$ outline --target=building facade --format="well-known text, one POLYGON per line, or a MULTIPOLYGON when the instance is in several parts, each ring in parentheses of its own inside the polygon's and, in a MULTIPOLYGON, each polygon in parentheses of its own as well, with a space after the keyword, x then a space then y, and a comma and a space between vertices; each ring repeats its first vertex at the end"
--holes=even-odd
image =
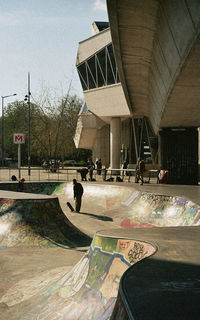
POLYGON ((84 93, 85 101, 80 111, 74 140, 77 148, 83 148, 92 149, 93 155, 93 160, 101 158, 103 164, 108 168, 116 169, 120 168, 124 161, 128 161, 130 167, 135 166, 139 157, 144 158, 146 163, 152 164, 156 165, 158 157, 157 146, 157 138, 154 134, 146 117, 141 117, 133 118, 130 108, 127 103, 121 83, 113 49, 110 31, 108 23, 98 22, 93 22, 93 35, 79 44, 76 66, 84 93))

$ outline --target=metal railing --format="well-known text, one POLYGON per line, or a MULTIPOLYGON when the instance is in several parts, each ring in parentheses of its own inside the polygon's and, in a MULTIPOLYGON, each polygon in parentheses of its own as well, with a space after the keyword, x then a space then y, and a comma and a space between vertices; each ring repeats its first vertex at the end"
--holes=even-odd
MULTIPOLYGON (((56 169, 54 173, 50 170, 46 170, 42 168, 37 168, 31 167, 30 173, 28 167, 22 167, 18 169, 14 168, 7 168, 3 167, 5 168, 0 168, 0 181, 12 181, 12 176, 16 176, 17 180, 24 178, 26 182, 27 181, 72 181, 74 178, 80 181, 82 180, 81 175, 77 170, 84 169, 88 169, 86 168, 73 167, 67 168, 62 168, 56 169)), ((131 182, 135 182, 136 174, 136 169, 103 169, 99 172, 96 168, 93 172, 93 181, 100 181, 131 182)), ((151 178, 157 178, 158 174, 158 170, 147 170, 144 175, 145 182, 150 182, 151 178)), ((90 180, 90 176, 88 171, 86 178, 88 180, 90 180)))

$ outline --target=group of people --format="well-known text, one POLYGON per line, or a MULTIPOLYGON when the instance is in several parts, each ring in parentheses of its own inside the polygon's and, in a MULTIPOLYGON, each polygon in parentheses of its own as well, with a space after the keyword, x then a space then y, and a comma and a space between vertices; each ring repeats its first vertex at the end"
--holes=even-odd
MULTIPOLYGON (((82 181, 87 181, 87 175, 89 172, 89 179, 90 181, 94 181, 93 174, 95 169, 95 165, 93 161, 92 162, 92 158, 89 158, 87 164, 87 168, 78 169, 77 172, 78 172, 82 175, 81 176, 82 181)), ((102 165, 101 159, 98 159, 96 162, 97 174, 100 175, 101 175, 102 165)))
MULTIPOLYGON (((84 191, 82 184, 76 181, 78 180, 74 179, 73 180, 73 186, 75 205, 75 211, 79 213, 80 211, 81 206, 82 198, 84 191)), ((145 163, 143 159, 139 159, 136 169, 136 182, 137 182, 141 181, 141 185, 143 185, 144 181, 143 176, 144 176, 145 168, 145 163)), ((95 168, 94 161, 93 163, 92 159, 89 159, 88 162, 86 171, 88 170, 90 177, 90 181, 93 181, 93 172, 95 168)), ((101 174, 102 167, 101 160, 102 159, 100 159, 96 161, 97 169, 97 174, 101 174)), ((123 166, 123 169, 127 169, 128 165, 127 159, 123 166)), ((81 174, 82 180, 83 181, 84 180, 83 176, 81 174)), ((86 176, 85 177, 85 181, 87 181, 86 176)))
POLYGON ((24 185, 25 179, 23 178, 18 180, 16 176, 14 175, 12 175, 11 180, 14 181, 18 181, 18 189, 20 192, 24 191, 24 185))
MULTIPOLYGON (((135 181, 137 184, 140 180, 141 181, 141 185, 143 185, 144 181, 145 164, 144 160, 141 158, 139 158, 136 166, 136 172, 135 181)), ((128 175, 128 170, 127 172, 128 166, 128 160, 126 159, 123 164, 123 178, 126 170, 126 175, 128 175)))

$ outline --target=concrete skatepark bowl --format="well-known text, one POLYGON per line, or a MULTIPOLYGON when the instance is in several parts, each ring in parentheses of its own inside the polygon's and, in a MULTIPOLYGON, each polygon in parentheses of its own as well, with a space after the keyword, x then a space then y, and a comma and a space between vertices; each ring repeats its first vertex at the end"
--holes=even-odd
POLYGON ((198 319, 200 310, 199 303, 200 294, 199 253, 199 238, 200 208, 199 203, 189 199, 185 196, 172 195, 168 191, 164 194, 158 192, 158 186, 150 191, 144 188, 121 184, 115 185, 110 184, 84 183, 84 194, 81 214, 71 213, 66 205, 67 200, 73 203, 72 183, 24 183, 24 193, 17 193, 17 183, 1 183, 0 220, 0 265, 1 269, 0 308, 1 319, 13 320, 50 319, 86 320, 122 319, 198 319))

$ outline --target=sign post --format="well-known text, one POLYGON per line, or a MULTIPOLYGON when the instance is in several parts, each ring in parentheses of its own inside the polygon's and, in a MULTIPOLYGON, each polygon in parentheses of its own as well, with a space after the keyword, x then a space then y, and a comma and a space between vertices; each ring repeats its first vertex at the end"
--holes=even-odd
POLYGON ((20 171, 21 163, 21 144, 24 144, 25 142, 25 138, 24 134, 20 133, 15 133, 14 136, 14 143, 17 144, 18 144, 18 162, 19 176, 19 180, 21 177, 20 171))

